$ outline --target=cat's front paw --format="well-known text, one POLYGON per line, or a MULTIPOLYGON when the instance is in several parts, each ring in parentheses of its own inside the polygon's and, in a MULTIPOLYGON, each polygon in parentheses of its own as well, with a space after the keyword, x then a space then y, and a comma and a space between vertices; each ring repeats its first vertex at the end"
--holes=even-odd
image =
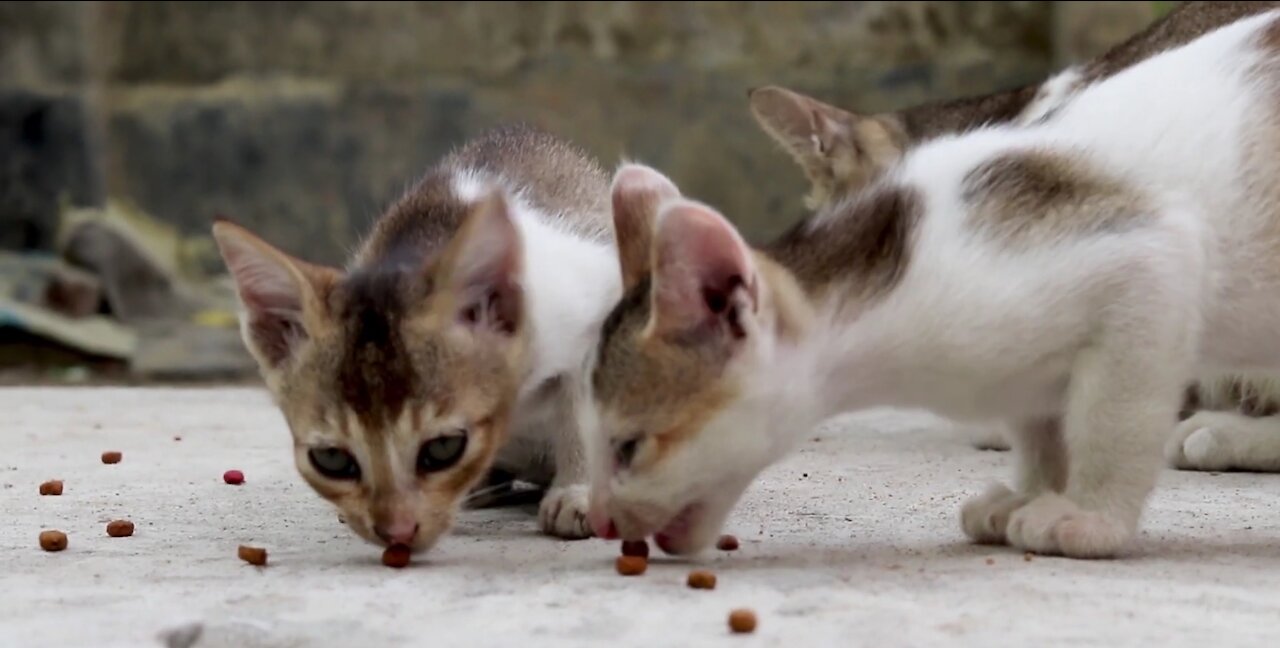
POLYGON ((1006 529, 1010 515, 1018 508, 1024 505, 1031 499, 1029 495, 1015 493, 1002 484, 992 484, 983 494, 970 499, 962 506, 961 515, 962 526, 967 536, 977 544, 1006 544, 1006 529))
POLYGON ((1133 536, 1134 530, 1128 525, 1111 515, 1083 509, 1062 495, 1045 492, 1012 513, 1009 519, 1007 533, 1009 544, 1020 549, 1048 555, 1061 555, 1073 558, 1104 558, 1116 556, 1133 536))
POLYGON ((539 520, 541 529, 545 534, 565 539, 579 539, 591 537, 593 533, 587 520, 587 515, 589 504, 589 486, 582 484, 573 484, 565 486, 554 486, 549 489, 539 505, 539 520))
POLYGON ((1241 416, 1233 413, 1201 411, 1181 422, 1176 428, 1165 449, 1165 455, 1170 465, 1181 470, 1220 471, 1230 468, 1232 460, 1232 452, 1225 430, 1230 430, 1234 417, 1241 416))

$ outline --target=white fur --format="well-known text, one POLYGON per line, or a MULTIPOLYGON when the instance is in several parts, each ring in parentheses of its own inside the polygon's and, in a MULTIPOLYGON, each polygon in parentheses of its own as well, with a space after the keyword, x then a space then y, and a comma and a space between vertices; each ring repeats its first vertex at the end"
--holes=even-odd
MULTIPOLYGON (((777 346, 771 336, 756 336, 730 367, 747 381, 745 394, 710 422, 683 460, 694 473, 711 464, 728 480, 731 469, 753 475, 814 424, 836 413, 873 406, 922 407, 959 420, 1027 420, 1061 417, 1061 431, 1022 425, 1015 437, 1021 459, 1017 490, 998 489, 965 507, 965 526, 976 539, 1004 540, 1022 549, 1084 557, 1115 555, 1133 535, 1160 466, 1160 448, 1176 415, 1185 383, 1198 371, 1280 369, 1280 346, 1272 342, 1280 323, 1280 265, 1275 258, 1276 205, 1259 204, 1238 179, 1244 144, 1274 111, 1275 92, 1251 76, 1260 55, 1251 44, 1257 30, 1280 16, 1274 12, 1236 23, 1081 90, 1049 119, 1031 127, 994 127, 921 145, 884 181, 920 189, 926 208, 914 234, 908 270, 892 293, 865 311, 849 314, 831 303, 801 345, 777 346), (1146 208, 1130 228, 1092 236, 1069 235, 1031 247, 1017 247, 973 231, 961 193, 967 173, 999 155, 1030 149, 1068 153, 1146 195, 1146 208), (1047 476, 1060 472, 1067 476, 1061 492, 1047 476)), ((813 227, 838 227, 831 217, 815 220, 813 227)))
POLYGON ((1084 80, 1081 70, 1078 66, 1069 68, 1055 75, 1043 83, 1039 88, 1036 95, 1017 117, 1015 123, 1021 125, 1028 125, 1043 121, 1067 103, 1070 98, 1080 89, 1081 84, 1084 80))
MULTIPOLYGON (((586 517, 588 506, 587 477, 576 420, 570 384, 550 398, 537 389, 553 378, 580 382, 583 356, 595 346, 601 322, 621 294, 617 255, 613 244, 589 240, 560 227, 561 214, 546 214, 532 207, 516 192, 507 190, 508 203, 523 246, 523 287, 531 331, 531 360, 512 414, 509 441, 499 452, 495 464, 518 473, 518 477, 551 484, 539 510, 542 528, 560 536, 579 537, 590 535, 586 517)), ((456 195, 464 201, 477 201, 505 181, 466 170, 455 175, 452 185, 456 195)))

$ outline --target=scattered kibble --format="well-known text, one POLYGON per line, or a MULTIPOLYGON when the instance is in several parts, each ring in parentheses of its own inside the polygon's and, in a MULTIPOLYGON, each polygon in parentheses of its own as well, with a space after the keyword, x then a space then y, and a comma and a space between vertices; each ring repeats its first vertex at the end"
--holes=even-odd
POLYGON ((60 531, 54 530, 47 530, 41 532, 39 536, 40 547, 44 550, 50 552, 56 552, 64 550, 67 547, 68 541, 66 534, 60 531))
POLYGON ((738 540, 734 535, 721 535, 716 544, 717 549, 724 551, 734 551, 738 549, 740 545, 738 540))
POLYGON ((252 565, 259 566, 264 566, 267 561, 267 552, 264 548, 259 548, 242 545, 238 546, 238 557, 242 560, 252 565))
POLYGON ((101 454, 102 463, 107 464, 114 464, 119 463, 122 459, 122 453, 118 451, 108 451, 101 454))
POLYGON ((992 558, 986 558, 985 562, 987 566, 994 565, 996 561, 992 558))
POLYGON ((108 523, 106 528, 107 534, 111 537, 128 537, 132 535, 134 531, 134 525, 131 521, 125 520, 115 520, 108 523))
POLYGON ((229 470, 224 473, 223 478, 225 483, 232 485, 238 485, 244 483, 244 476, 242 472, 238 470, 229 470))
POLYGON ((619 556, 616 561, 616 569, 618 573, 624 576, 635 576, 643 574, 647 568, 647 559, 639 556, 619 556))
POLYGON ((736 609, 731 612, 728 620, 731 630, 735 633, 752 633, 756 629, 757 623, 757 618, 754 612, 749 609, 736 609))
POLYGON ((1032 561, 1034 557, 1034 553, 1032 552, 1025 552, 1023 558, 1025 562, 1030 562, 1032 561))
POLYGON ((623 541, 621 550, 623 556, 636 556, 648 559, 650 551, 646 540, 639 540, 637 541, 623 541))
POLYGON ((60 496, 63 492, 63 482, 60 480, 50 480, 39 485, 39 494, 43 496, 60 496))
POLYGON ((392 545, 385 550, 382 556, 382 563, 388 567, 399 568, 405 568, 410 562, 411 556, 411 552, 410 548, 404 545, 392 545))
POLYGON ((689 573, 687 579, 687 583, 690 588, 697 589, 714 589, 716 585, 716 577, 714 573, 706 570, 696 570, 689 573))

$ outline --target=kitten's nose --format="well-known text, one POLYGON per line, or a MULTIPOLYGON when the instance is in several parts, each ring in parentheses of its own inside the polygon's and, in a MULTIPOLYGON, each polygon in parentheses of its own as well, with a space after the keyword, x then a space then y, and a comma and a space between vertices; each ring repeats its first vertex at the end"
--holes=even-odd
POLYGON ((412 545, 420 526, 414 519, 400 519, 386 525, 375 525, 374 529, 377 536, 389 545, 412 545))

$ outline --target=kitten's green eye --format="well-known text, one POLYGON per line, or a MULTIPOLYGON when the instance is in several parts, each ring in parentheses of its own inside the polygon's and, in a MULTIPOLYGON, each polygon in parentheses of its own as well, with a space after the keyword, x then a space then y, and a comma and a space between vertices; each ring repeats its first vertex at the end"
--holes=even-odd
POLYGON ((355 480, 360 478, 360 468, 354 457, 347 451, 340 448, 325 447, 321 448, 313 448, 308 451, 308 457, 313 467, 320 473, 329 479, 348 480, 355 480))
POLYGON ((458 430, 430 440, 424 443, 421 448, 417 460, 417 470, 421 473, 428 473, 435 472, 449 468, 458 462, 464 453, 467 445, 467 430, 458 430))

